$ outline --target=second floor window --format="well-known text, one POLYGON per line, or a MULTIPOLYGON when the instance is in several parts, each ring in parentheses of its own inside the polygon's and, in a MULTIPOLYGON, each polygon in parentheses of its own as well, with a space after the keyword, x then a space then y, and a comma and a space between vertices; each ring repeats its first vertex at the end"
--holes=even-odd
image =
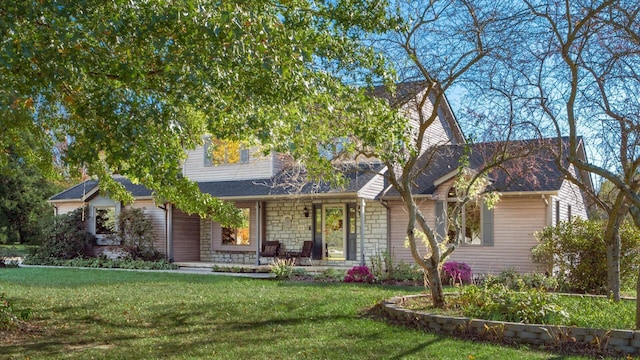
POLYGON ((210 138, 205 141, 204 148, 204 166, 215 166, 228 164, 249 163, 249 150, 245 148, 239 141, 224 140, 212 139, 210 138))

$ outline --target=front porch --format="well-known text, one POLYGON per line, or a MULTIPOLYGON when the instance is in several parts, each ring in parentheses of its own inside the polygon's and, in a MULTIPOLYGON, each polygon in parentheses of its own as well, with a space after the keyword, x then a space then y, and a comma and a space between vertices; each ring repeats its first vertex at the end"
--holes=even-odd
MULTIPOLYGON (((287 199, 264 202, 235 202, 236 206, 244 212, 247 220, 243 228, 235 229, 225 228, 210 219, 200 219, 198 224, 190 228, 199 228, 199 253, 190 258, 174 257, 176 263, 195 263, 223 265, 232 267, 267 266, 274 258, 263 256, 266 242, 279 242, 278 257, 288 257, 293 253, 300 253, 305 243, 313 242, 311 257, 301 256, 303 268, 347 268, 370 262, 371 257, 388 249, 387 218, 386 208, 377 202, 368 202, 366 206, 357 207, 355 199, 291 200, 287 199)), ((176 239, 174 248, 183 247, 193 249, 193 245, 181 246, 176 239)))

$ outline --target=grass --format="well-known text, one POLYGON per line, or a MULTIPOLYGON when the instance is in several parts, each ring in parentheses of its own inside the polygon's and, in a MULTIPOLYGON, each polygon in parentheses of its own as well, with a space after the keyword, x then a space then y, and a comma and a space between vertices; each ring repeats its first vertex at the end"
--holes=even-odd
POLYGON ((421 289, 347 284, 328 284, 283 282, 222 276, 64 268, 20 268, 0 270, 0 292, 5 292, 16 309, 32 308, 31 332, 12 334, 0 334, 0 358, 7 359, 155 359, 159 358, 188 359, 210 358, 223 359, 505 359, 579 359, 530 350, 526 347, 512 348, 455 339, 396 326, 364 315, 365 311, 380 300, 401 294, 417 293, 421 289))
POLYGON ((607 329, 624 329, 628 330, 635 329, 635 301, 631 300, 622 300, 616 303, 606 298, 575 295, 576 296, 563 296, 558 296, 558 302, 570 316, 571 324, 580 327, 587 327, 607 329))
MULTIPOLYGON (((557 303, 569 316, 569 322, 550 322, 551 325, 564 325, 580 327, 596 328, 608 330, 613 329, 631 330, 635 329, 635 300, 623 300, 617 303, 603 297, 598 297, 582 295, 569 295, 561 294, 556 296, 557 303)), ((460 308, 448 307, 444 309, 439 309, 433 308, 431 300, 427 298, 419 297, 407 301, 404 307, 415 310, 431 312, 444 315, 462 317, 468 317, 460 308)))
POLYGON ((18 243, 10 245, 8 244, 0 244, 0 256, 5 255, 13 257, 14 256, 19 256, 21 257, 30 253, 31 250, 37 247, 37 245, 32 245, 16 244, 18 243))

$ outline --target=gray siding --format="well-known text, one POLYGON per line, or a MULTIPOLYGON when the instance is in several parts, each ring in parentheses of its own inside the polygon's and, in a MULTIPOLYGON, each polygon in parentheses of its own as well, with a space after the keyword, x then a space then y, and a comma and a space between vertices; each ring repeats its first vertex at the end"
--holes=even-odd
POLYGON ((190 179, 194 181, 219 181, 240 180, 261 179, 270 178, 273 173, 273 157, 270 155, 264 156, 255 148, 250 149, 250 158, 248 163, 242 164, 241 163, 225 165, 209 166, 204 166, 204 150, 202 146, 198 146, 195 150, 188 151, 188 156, 183 165, 183 174, 190 179))

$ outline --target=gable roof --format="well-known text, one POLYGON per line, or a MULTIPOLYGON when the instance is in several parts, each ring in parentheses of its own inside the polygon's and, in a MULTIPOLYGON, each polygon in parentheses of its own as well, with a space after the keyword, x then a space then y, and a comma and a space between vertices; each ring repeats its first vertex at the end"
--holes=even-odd
MULTIPOLYGON (((424 80, 408 81, 395 84, 395 91, 391 92, 386 86, 382 85, 374 87, 369 93, 374 97, 386 100, 390 107, 399 109, 406 106, 411 102, 416 100, 418 96, 423 95, 428 86, 428 82, 424 80)), ((443 93, 443 96, 438 113, 439 119, 447 124, 451 132, 448 136, 452 136, 457 143, 465 143, 464 135, 447 98, 446 94, 443 93)), ((433 104, 434 98, 433 93, 427 95, 429 99, 433 104)))
MULTIPOLYGON (((439 186, 447 180, 457 176, 462 160, 466 162, 463 167, 473 171, 487 171, 487 177, 491 180, 490 190, 506 193, 531 192, 554 192, 559 190, 565 179, 564 175, 556 160, 554 152, 558 148, 556 139, 535 139, 504 142, 479 143, 471 145, 448 145, 440 146, 424 153, 418 160, 416 166, 417 171, 413 184, 413 192, 417 195, 433 195, 439 186), (506 159, 503 163, 500 159, 506 159)), ((396 189, 388 188, 381 196, 400 196, 396 189)), ((568 145, 568 139, 562 138, 563 146, 568 145)), ((567 168, 568 163, 561 165, 567 168)))
MULTIPOLYGON (((49 200, 53 202, 60 201, 86 201, 99 191, 99 181, 91 179, 83 182, 61 192, 51 197, 49 200)), ((145 197, 149 197, 153 195, 151 190, 140 184, 134 184, 128 179, 124 177, 118 177, 113 179, 121 184, 136 198, 145 197)))

